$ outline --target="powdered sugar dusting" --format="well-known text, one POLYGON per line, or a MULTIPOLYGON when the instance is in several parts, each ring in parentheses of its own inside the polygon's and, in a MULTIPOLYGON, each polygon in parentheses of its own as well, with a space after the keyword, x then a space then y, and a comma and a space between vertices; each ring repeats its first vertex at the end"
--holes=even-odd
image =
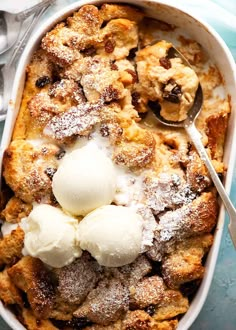
POLYGON ((186 183, 182 183, 180 178, 178 175, 174 174, 161 173, 158 177, 146 177, 145 184, 144 193, 146 197, 148 207, 150 207, 154 214, 158 214, 163 211, 167 208, 175 208, 184 204, 188 204, 196 197, 196 193, 194 193, 186 183))
POLYGON ((89 255, 89 254, 84 252, 81 258, 77 259, 73 263, 58 270, 58 278, 59 284, 58 289, 62 297, 67 301, 71 303, 81 303, 86 297, 89 292, 93 289, 100 278, 101 272, 101 268, 89 255))
POLYGON ((143 231, 142 244, 141 251, 142 253, 147 251, 153 244, 154 234, 155 230, 157 230, 157 223, 155 218, 150 208, 146 207, 146 206, 141 204, 137 204, 135 208, 137 213, 141 215, 143 220, 142 224, 143 226, 143 231))
POLYGON ((66 112, 59 115, 53 117, 46 126, 43 133, 47 136, 57 140, 61 140, 65 138, 70 137, 74 135, 87 135, 91 129, 95 124, 99 122, 99 113, 101 109, 101 104, 96 104, 82 103, 76 107, 72 107, 71 109, 66 112))
POLYGON ((173 211, 169 211, 167 212, 163 215, 159 217, 160 221, 158 227, 160 231, 160 240, 163 241, 168 241, 173 238, 179 239, 185 235, 186 233, 186 229, 190 228, 189 227, 189 225, 188 216, 190 211, 189 208, 183 207, 173 211))
POLYGON ((128 288, 121 283, 121 281, 116 278, 110 278, 112 279, 105 278, 99 282, 97 288, 91 291, 86 300, 77 310, 73 315, 79 318, 87 316, 89 320, 102 325, 106 325, 119 319, 124 312, 128 310, 129 298, 129 293, 128 288))

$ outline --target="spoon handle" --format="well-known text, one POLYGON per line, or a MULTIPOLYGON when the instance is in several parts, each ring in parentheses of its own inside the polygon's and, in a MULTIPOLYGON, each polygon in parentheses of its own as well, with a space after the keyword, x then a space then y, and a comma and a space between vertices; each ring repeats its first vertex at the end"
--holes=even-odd
POLYGON ((16 14, 16 20, 22 22, 20 21, 24 21, 27 18, 33 14, 37 11, 45 7, 50 4, 51 5, 56 0, 41 0, 40 2, 29 8, 24 10, 25 11, 20 12, 16 14))
POLYGON ((185 126, 185 129, 188 135, 196 148, 198 152, 200 157, 204 163, 208 170, 212 180, 221 198, 228 213, 230 219, 229 228, 229 232, 235 248, 236 250, 236 211, 231 201, 228 196, 224 187, 220 180, 214 167, 203 145, 201 140, 201 136, 194 123, 193 122, 190 124, 185 126))
POLYGON ((15 74, 15 66, 20 57, 29 38, 32 32, 32 30, 35 25, 50 5, 50 4, 47 3, 43 8, 41 8, 34 13, 34 16, 32 20, 25 30, 24 34, 21 38, 16 45, 14 50, 11 56, 2 69, 2 71, 4 78, 4 87, 3 94, 2 109, 0 109, 0 116, 4 115, 7 111, 8 107, 9 99, 11 92, 15 74))

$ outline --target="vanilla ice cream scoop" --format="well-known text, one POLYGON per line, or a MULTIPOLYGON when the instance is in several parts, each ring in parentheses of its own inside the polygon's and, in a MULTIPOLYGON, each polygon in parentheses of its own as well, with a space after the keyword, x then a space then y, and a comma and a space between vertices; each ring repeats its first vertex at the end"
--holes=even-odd
POLYGON ((78 236, 81 248, 90 252, 93 257, 97 260, 100 265, 111 267, 119 267, 130 263, 134 261, 140 253, 142 241, 142 217, 130 208, 121 206, 108 205, 99 208, 89 214, 79 223, 78 232, 78 236))
POLYGON ((91 211, 101 206, 110 204, 114 198, 116 187, 116 178, 114 166, 112 162, 96 145, 89 144, 81 148, 74 150, 68 155, 64 157, 57 171, 53 177, 52 186, 53 192, 57 200, 63 209, 74 215, 85 215, 91 211))
POLYGON ((76 258, 81 256, 82 252, 79 245, 76 235, 77 235, 78 221, 70 216, 66 215, 58 208, 46 204, 42 204, 35 207, 31 212, 28 217, 23 220, 22 227, 25 233, 24 246, 27 254, 40 259, 45 263, 53 267, 59 268, 69 264, 76 258))

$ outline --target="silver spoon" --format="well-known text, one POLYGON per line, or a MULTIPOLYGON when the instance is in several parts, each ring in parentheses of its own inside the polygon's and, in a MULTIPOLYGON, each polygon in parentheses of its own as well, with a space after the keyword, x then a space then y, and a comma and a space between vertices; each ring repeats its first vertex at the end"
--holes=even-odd
MULTIPOLYGON (((236 211, 223 186, 213 165, 212 164, 210 159, 201 140, 201 136, 195 125, 195 120, 200 113, 203 101, 203 93, 202 88, 200 82, 195 96, 194 102, 192 106, 188 112, 186 119, 181 121, 169 121, 162 117, 160 113, 161 109, 160 107, 155 107, 155 109, 150 108, 158 120, 158 121, 167 126, 179 128, 184 128, 194 145, 198 152, 200 157, 204 163, 208 170, 212 180, 221 198, 228 213, 230 220, 229 227, 228 225, 229 232, 235 248, 236 250, 236 211)), ((171 47, 168 53, 169 58, 177 57, 181 58, 182 62, 186 65, 191 66, 181 53, 173 47, 171 47)))
POLYGON ((51 0, 45 0, 41 1, 35 5, 21 12, 14 14, 7 11, 4 11, 0 10, 0 54, 4 53, 5 52, 11 48, 16 42, 19 36, 19 35, 23 21, 24 21, 38 10, 42 9, 45 6, 51 2, 51 0))
MULTIPOLYGON (((6 50, 8 49, 6 34, 7 34, 7 26, 6 21, 4 15, 2 11, 0 11, 0 54, 6 50)), ((18 37, 18 34, 17 35, 18 37)))
POLYGON ((37 23, 41 17, 45 12, 55 1, 53 0, 42 1, 43 7, 42 5, 37 8, 31 21, 20 40, 18 42, 8 61, 4 64, 0 65, 0 121, 4 120, 7 112, 9 99, 11 91, 15 73, 15 67, 24 48, 31 34, 33 28, 37 23))

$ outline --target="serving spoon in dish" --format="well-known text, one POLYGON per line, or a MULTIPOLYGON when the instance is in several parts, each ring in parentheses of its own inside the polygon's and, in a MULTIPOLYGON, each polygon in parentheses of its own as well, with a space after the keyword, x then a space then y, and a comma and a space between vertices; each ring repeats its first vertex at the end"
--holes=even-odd
MULTIPOLYGON (((231 238, 236 250, 236 210, 233 205, 227 194, 225 189, 209 157, 201 140, 201 136, 195 125, 195 121, 201 110, 203 101, 203 93, 202 88, 200 83, 199 83, 195 96, 193 104, 189 110, 186 119, 179 121, 173 121, 165 119, 161 114, 161 107, 150 107, 150 109, 154 114, 158 121, 167 126, 171 127, 180 128, 184 128, 188 135, 190 139, 193 143, 200 157, 204 163, 208 170, 212 180, 227 211, 230 219, 230 222, 228 227, 231 238)), ((168 53, 168 58, 179 57, 183 63, 191 68, 191 66, 187 60, 176 48, 172 46, 168 53)))

